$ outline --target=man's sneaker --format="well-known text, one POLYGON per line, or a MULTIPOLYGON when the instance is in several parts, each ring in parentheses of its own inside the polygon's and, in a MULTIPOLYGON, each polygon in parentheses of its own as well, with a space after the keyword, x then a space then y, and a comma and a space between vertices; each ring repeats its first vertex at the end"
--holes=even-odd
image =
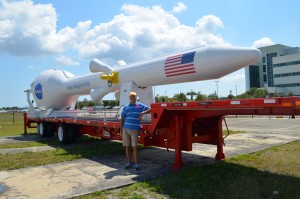
POLYGON ((139 171, 140 169, 141 168, 137 165, 139 164, 135 164, 134 166, 134 170, 139 171))
POLYGON ((127 169, 131 167, 132 166, 132 162, 128 162, 125 167, 125 169, 127 169))

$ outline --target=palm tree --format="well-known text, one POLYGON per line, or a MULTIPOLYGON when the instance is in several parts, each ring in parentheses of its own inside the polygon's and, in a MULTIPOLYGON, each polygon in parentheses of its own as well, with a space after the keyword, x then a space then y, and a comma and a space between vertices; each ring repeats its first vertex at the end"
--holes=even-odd
POLYGON ((186 95, 192 96, 191 97, 191 101, 193 101, 193 96, 196 96, 197 94, 195 91, 191 90, 191 91, 186 93, 186 95))

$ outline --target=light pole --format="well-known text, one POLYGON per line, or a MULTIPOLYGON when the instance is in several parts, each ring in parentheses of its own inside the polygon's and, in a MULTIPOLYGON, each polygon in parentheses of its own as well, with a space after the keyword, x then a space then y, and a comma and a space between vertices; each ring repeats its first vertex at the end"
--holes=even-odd
POLYGON ((216 90, 217 88, 216 92, 218 98, 218 84, 219 80, 214 81, 216 82, 216 90))

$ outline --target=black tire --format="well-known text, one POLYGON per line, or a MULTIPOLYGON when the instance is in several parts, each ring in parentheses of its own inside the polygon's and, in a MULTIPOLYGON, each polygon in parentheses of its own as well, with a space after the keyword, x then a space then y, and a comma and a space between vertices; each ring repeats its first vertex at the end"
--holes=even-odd
POLYGON ((54 135, 56 128, 55 123, 49 123, 48 126, 48 137, 54 137, 54 135))
POLYGON ((71 144, 76 142, 78 131, 78 126, 76 125, 71 125, 69 129, 69 143, 71 144))
POLYGON ((64 144, 68 144, 70 140, 69 135, 69 125, 65 124, 60 124, 58 130, 58 138, 60 143, 64 144))
POLYGON ((41 137, 46 138, 44 137, 48 137, 48 123, 46 122, 41 122, 43 123, 39 123, 37 127, 38 129, 38 133, 41 137))

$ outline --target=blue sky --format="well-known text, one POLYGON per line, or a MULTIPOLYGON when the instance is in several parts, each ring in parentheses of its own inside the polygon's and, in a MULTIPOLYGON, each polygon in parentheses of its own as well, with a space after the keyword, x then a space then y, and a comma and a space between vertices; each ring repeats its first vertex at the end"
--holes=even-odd
MULTIPOLYGON (((299 10, 300 2, 295 0, 278 1, 264 0, 224 0, 156 1, 152 0, 144 1, 108 1, 92 0, 86 1, 56 0, 16 1, 0 0, 0 61, 1 65, 0 82, 0 107, 15 106, 23 107, 27 105, 25 93, 23 91, 29 88, 31 83, 42 71, 53 68, 65 70, 77 75, 89 73, 88 65, 92 58, 97 58, 112 66, 119 60, 123 60, 128 63, 145 59, 168 53, 204 45, 224 44, 247 47, 258 47, 275 44, 282 44, 295 47, 300 47, 299 35, 300 31, 300 14, 299 10)), ((200 91, 205 94, 210 94, 216 91, 215 80, 205 81, 155 87, 155 94, 172 96, 177 92, 200 91)), ((240 70, 218 80, 219 96, 227 96, 231 89, 234 95, 237 87, 237 94, 245 92, 245 83, 244 70, 240 70)), ((113 95, 109 94, 105 99, 113 99, 113 95)))

